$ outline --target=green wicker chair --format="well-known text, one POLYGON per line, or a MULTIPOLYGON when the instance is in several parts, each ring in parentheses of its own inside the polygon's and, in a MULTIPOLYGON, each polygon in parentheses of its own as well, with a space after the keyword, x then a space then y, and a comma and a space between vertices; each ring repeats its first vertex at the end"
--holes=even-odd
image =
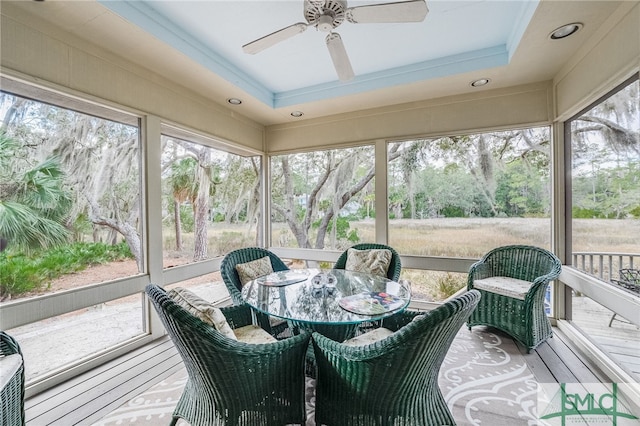
MULTIPOLYGON (((236 265, 256 260, 267 256, 270 258, 273 271, 276 272, 289 269, 279 257, 272 252, 266 249, 257 247, 249 247, 235 250, 227 254, 221 262, 220 270, 222 278, 230 294, 232 300, 234 304, 238 305, 245 304, 241 294, 242 284, 236 268, 236 265)), ((275 318, 271 318, 264 314, 255 311, 257 321, 260 326, 278 338, 285 338, 291 336, 294 332, 289 326, 287 322, 275 318)))
MULTIPOLYGON (((359 250, 380 249, 386 249, 392 251, 392 258, 387 273, 387 278, 396 282, 399 279, 401 271, 401 262, 399 254, 391 247, 386 245, 374 243, 362 243, 352 246, 351 248, 359 250)), ((347 258, 347 249, 340 256, 334 265, 334 269, 345 269, 347 258)))
MULTIPOLYGON (((396 282, 399 278, 401 273, 401 262, 400 257, 396 250, 389 246, 375 243, 361 243, 353 246, 351 248, 359 250, 380 249, 386 249, 391 251, 392 257, 387 272, 387 278, 396 282)), ((361 334, 373 329, 377 328, 381 325, 380 321, 366 321, 355 327, 354 333, 361 334)), ((346 264, 347 262, 348 250, 345 250, 340 256, 334 265, 334 269, 345 269, 346 264)))
POLYGON ((0 394, 0 426, 16 426, 25 424, 24 404, 25 384, 25 379, 24 366, 21 349, 15 339, 3 331, 0 331, 0 367, 2 379, 0 394), (15 355, 19 358, 13 357, 10 359, 7 357, 15 355), (11 363, 10 367, 7 363, 11 363))
MULTIPOLYGON (((304 424, 306 420, 304 393, 305 389, 304 360, 310 336, 305 333, 287 339, 265 344, 250 344, 237 341, 225 337, 210 326, 181 308, 158 286, 151 284, 145 290, 159 315, 182 358, 188 374, 188 381, 174 411, 172 425, 176 424, 180 417, 194 426, 237 425, 265 425, 304 424)), ((221 308, 232 329, 251 324, 252 316, 250 308, 246 305, 221 308)))
POLYGON ((281 271, 289 269, 279 257, 267 249, 256 247, 248 247, 235 250, 227 254, 221 262, 220 270, 222 278, 230 294, 232 300, 234 304, 239 305, 244 303, 241 293, 242 285, 239 275, 236 269, 236 265, 256 260, 267 256, 270 258, 273 270, 275 272, 281 271))
POLYGON ((350 346, 333 341, 318 333, 313 333, 313 343, 317 366, 316 401, 316 424, 348 426, 406 426, 455 425, 454 421, 438 385, 439 370, 452 341, 480 299, 479 291, 470 291, 426 313, 407 311, 393 317, 392 321, 384 320, 384 326, 395 332, 387 337, 372 344, 361 346, 350 346))
POLYGON ((476 325, 488 325, 505 332, 523 344, 529 352, 553 335, 551 325, 544 309, 545 295, 548 284, 559 276, 561 269, 561 263, 555 255, 542 248, 522 245, 512 245, 495 248, 484 255, 481 260, 472 265, 469 271, 467 289, 478 289, 482 295, 482 300, 469 319, 468 324, 469 329, 476 325), (492 286, 492 282, 497 283, 496 279, 500 281, 499 289, 492 286), (488 288, 484 283, 489 283, 488 288))

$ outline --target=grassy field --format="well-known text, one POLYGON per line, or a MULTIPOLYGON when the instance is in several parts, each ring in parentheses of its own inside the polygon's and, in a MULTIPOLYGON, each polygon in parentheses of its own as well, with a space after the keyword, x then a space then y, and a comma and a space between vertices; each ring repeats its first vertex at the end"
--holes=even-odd
MULTIPOLYGON (((545 248, 550 248, 551 226, 550 218, 443 218, 419 220, 391 220, 389 228, 389 244, 402 254, 473 258, 478 258, 494 247, 512 244, 534 245, 545 248)), ((573 251, 632 253, 640 253, 640 220, 634 219, 617 220, 595 219, 579 219, 573 221, 573 251)), ((466 284, 466 274, 403 270, 403 278, 411 280, 416 293, 424 299, 441 300, 466 284)), ((255 227, 250 232, 246 226, 236 226, 224 224, 214 224, 209 233, 211 257, 238 247, 254 244, 255 227)), ((293 247, 297 244, 289 229, 283 224, 275 224, 273 228, 273 245, 293 247)), ((350 222, 351 229, 356 229, 361 242, 375 241, 375 225, 373 221, 350 222)), ((344 250, 353 243, 341 240, 334 246, 327 244, 326 249, 344 250)), ((165 252, 171 252, 176 241, 170 235, 165 235, 165 252)), ((184 247, 192 246, 192 235, 185 235, 184 247)))

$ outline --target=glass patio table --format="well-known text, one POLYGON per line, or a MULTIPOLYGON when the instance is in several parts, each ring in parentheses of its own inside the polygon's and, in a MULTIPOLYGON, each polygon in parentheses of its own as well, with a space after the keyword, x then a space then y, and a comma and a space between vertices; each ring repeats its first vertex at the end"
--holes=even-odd
POLYGON ((286 320, 295 327, 318 332, 336 341, 343 341, 353 335, 358 325, 362 323, 380 320, 402 311, 408 306, 411 296, 410 286, 407 281, 396 282, 380 276, 364 273, 338 269, 323 270, 319 269, 295 269, 272 273, 249 282, 243 286, 242 295, 246 303, 261 313, 286 320))

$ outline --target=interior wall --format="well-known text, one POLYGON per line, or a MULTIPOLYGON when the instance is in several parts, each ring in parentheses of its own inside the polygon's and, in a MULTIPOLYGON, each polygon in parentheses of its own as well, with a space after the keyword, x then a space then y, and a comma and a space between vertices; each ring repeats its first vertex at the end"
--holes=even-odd
POLYGON ((46 87, 61 87, 65 92, 76 91, 83 96, 87 95, 138 111, 154 115, 203 133, 213 135, 224 141, 231 141, 259 151, 263 150, 263 126, 216 103, 210 101, 189 89, 104 50, 82 41, 32 16, 28 16, 11 2, 2 2, 0 29, 0 63, 4 75, 22 78, 33 83, 47 82, 46 87))
POLYGON ((266 130, 266 143, 269 154, 304 149, 309 150, 330 145, 339 146, 380 139, 408 139, 414 137, 448 135, 473 132, 481 130, 532 126, 549 124, 552 119, 552 86, 550 81, 501 89, 489 90, 476 94, 455 96, 368 110, 300 122, 268 126, 266 130))
POLYGON ((554 79, 554 92, 556 109, 555 114, 556 120, 566 120, 587 106, 622 82, 640 69, 640 2, 623 2, 620 8, 599 29, 596 35, 589 40, 567 63, 554 79))

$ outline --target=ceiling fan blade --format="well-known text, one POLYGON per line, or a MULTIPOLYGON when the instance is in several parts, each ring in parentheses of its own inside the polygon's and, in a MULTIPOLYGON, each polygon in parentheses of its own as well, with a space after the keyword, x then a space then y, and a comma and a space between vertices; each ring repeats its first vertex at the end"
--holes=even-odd
POLYGON ((361 6, 348 8, 346 14, 347 20, 352 23, 392 23, 415 22, 422 22, 428 13, 428 9, 425 0, 410 0, 391 3, 387 3, 361 6))
POLYGON ((307 29, 308 25, 304 23, 297 23, 290 26, 286 27, 260 38, 246 44, 242 47, 244 52, 250 54, 255 54, 291 37, 303 32, 307 29))
POLYGON ((336 33, 329 33, 325 40, 332 60, 340 81, 346 81, 351 80, 355 75, 340 35, 336 33))

